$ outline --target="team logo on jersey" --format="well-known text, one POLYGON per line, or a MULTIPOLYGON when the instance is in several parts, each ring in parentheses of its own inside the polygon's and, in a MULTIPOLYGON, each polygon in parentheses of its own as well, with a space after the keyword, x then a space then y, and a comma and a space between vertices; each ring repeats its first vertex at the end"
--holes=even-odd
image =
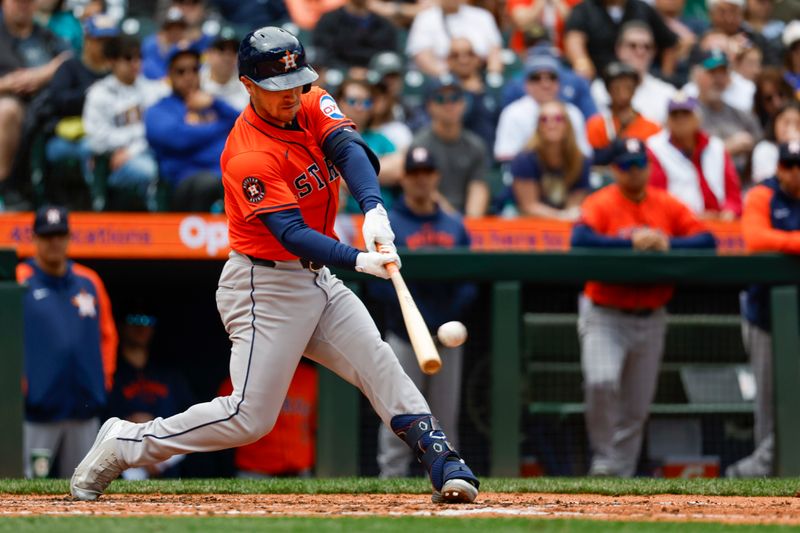
POLYGON ((263 183, 257 177, 246 177, 243 182, 243 190, 247 200, 252 203, 258 203, 265 197, 265 189, 263 183))
POLYGON ((284 71, 295 70, 298 68, 296 61, 298 54, 290 51, 286 49, 285 56, 278 60, 284 64, 284 71))
POLYGON ((343 113, 339 109, 337 104, 332 96, 325 94, 320 100, 320 108, 323 113, 327 116, 334 119, 343 119, 344 117, 343 113))
POLYGON ((96 315, 95 297, 90 293, 82 289, 81 291, 73 297, 71 301, 78 309, 78 313, 81 318, 86 317, 94 318, 96 315))

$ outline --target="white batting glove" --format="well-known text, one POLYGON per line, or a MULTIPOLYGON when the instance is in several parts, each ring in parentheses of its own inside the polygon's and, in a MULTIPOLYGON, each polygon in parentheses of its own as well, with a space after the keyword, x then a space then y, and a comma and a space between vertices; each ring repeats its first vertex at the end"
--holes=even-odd
POLYGON ((391 228, 387 213, 385 209, 382 205, 378 205, 366 212, 362 228, 362 233, 366 247, 369 252, 376 252, 378 245, 391 245, 391 251, 397 251, 393 244, 395 236, 391 228))
POLYGON ((389 279, 390 276, 384 265, 393 262, 399 265, 399 256, 394 252, 362 252, 358 254, 355 267, 356 271, 369 274, 384 279, 389 279))

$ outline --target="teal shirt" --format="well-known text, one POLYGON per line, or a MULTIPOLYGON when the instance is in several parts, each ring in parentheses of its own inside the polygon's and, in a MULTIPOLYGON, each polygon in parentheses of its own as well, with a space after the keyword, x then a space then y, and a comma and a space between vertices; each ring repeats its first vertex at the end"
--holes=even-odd
MULTIPOLYGON (((392 142, 383 134, 374 130, 366 130, 361 135, 367 145, 379 158, 396 152, 396 148, 392 142)), ((380 190, 385 209, 389 210, 393 202, 395 194, 391 189, 381 186, 380 190)), ((346 212, 351 213, 362 213, 357 201, 353 197, 348 195, 345 207, 346 212)))
POLYGON ((64 11, 53 13, 46 27, 53 33, 62 39, 68 44, 78 58, 82 54, 83 40, 83 29, 81 23, 71 13, 64 11))

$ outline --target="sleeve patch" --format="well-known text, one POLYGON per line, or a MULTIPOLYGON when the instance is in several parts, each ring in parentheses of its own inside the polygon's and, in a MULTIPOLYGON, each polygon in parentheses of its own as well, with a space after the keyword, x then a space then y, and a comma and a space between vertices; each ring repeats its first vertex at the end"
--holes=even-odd
POLYGON ((265 198, 265 188, 263 183, 260 179, 251 176, 245 178, 242 183, 243 190, 245 198, 251 203, 259 203, 265 198))
POLYGON ((339 108, 333 97, 327 94, 321 97, 319 102, 320 108, 323 114, 331 118, 336 119, 341 119, 345 118, 344 115, 339 108))

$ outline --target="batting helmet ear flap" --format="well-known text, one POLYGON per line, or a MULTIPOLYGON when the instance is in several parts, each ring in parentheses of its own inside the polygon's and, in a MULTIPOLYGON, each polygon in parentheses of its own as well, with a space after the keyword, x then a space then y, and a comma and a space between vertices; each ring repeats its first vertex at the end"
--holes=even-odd
POLYGON ((303 86, 302 93, 307 93, 311 90, 312 84, 308 83, 310 84, 306 84, 303 86))

